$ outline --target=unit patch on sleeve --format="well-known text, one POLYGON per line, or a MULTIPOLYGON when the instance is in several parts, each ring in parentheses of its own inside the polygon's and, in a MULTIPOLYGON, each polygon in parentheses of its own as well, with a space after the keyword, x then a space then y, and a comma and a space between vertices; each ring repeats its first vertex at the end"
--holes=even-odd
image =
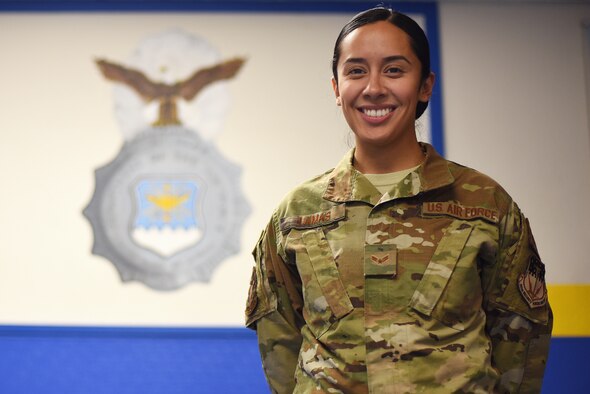
POLYGON ((521 294, 531 309, 532 308, 537 308, 546 305, 547 299, 547 292, 545 284, 545 268, 544 266, 537 256, 533 255, 530 259, 527 270, 518 277, 518 286, 521 294))
POLYGON ((499 210, 491 209, 479 206, 464 206, 454 202, 427 202, 422 204, 422 214, 428 216, 433 215, 437 216, 444 215, 466 220, 478 219, 482 219, 490 221, 497 224, 499 220, 499 210))

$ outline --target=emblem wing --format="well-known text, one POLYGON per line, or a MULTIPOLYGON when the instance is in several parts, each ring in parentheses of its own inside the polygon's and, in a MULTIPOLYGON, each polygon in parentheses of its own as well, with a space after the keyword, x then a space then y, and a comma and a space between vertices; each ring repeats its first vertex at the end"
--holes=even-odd
POLYGON ((235 58, 213 66, 199 70, 186 80, 178 83, 177 85, 178 89, 177 94, 187 100, 191 100, 206 86, 216 81, 234 77, 240 69, 245 61, 245 59, 239 58, 235 58))
POLYGON ((130 87, 138 93, 144 100, 148 102, 161 95, 162 95, 161 88, 162 84, 155 83, 151 81, 140 71, 109 62, 103 59, 98 59, 96 62, 103 75, 110 80, 122 83, 130 87))

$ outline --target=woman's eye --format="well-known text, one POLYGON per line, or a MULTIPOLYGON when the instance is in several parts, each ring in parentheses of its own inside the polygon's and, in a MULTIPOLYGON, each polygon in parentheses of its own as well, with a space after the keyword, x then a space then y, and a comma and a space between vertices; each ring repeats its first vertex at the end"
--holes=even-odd
POLYGON ((364 74, 364 70, 360 68, 353 68, 349 70, 348 69, 348 74, 351 75, 357 75, 364 74))
POLYGON ((398 67, 390 67, 386 69, 386 73, 391 74, 398 74, 402 72, 402 69, 398 67))

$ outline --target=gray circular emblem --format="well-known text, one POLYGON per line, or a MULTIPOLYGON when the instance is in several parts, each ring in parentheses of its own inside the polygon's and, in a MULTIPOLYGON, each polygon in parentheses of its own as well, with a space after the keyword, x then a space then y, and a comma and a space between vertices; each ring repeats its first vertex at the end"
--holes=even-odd
POLYGON ((203 140, 194 132, 182 126, 150 127, 125 143, 114 161, 96 170, 96 189, 90 202, 83 212, 91 224, 94 234, 93 253, 105 257, 116 265, 123 281, 140 281, 155 289, 168 290, 177 289, 191 281, 208 282, 217 266, 226 258, 239 252, 240 231, 250 209, 240 189, 240 168, 223 157, 214 145, 203 140))

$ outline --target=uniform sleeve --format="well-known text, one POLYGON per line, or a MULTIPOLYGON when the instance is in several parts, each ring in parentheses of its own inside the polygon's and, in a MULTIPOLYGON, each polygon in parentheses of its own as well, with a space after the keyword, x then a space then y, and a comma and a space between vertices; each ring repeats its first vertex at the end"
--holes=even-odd
POLYGON ((492 365, 500 372, 500 378, 495 391, 502 393, 540 393, 548 355, 553 318, 547 298, 545 279, 545 267, 541 261, 527 220, 520 212, 516 204, 512 203, 510 209, 500 224, 500 244, 494 273, 487 292, 486 313, 487 317, 486 326, 487 332, 492 342, 492 365))
POLYGON ((246 327, 256 330, 263 367, 267 380, 273 393, 292 393, 295 384, 294 377, 301 341, 300 329, 302 324, 301 308, 302 310, 301 283, 294 266, 287 264, 277 252, 277 246, 275 232, 275 226, 271 223, 262 234, 253 253, 256 264, 253 271, 246 310, 246 327))

